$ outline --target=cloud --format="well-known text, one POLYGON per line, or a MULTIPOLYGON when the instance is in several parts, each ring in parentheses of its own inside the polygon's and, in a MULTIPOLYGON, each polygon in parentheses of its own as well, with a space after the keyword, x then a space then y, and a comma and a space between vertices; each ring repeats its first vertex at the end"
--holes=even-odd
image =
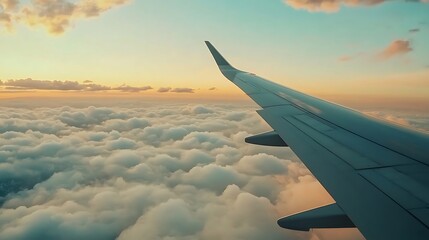
POLYGON ((112 141, 107 144, 108 149, 112 150, 123 149, 132 149, 136 146, 136 142, 135 141, 130 139, 124 138, 120 137, 122 138, 117 139, 112 141))
POLYGON ((348 55, 344 55, 338 58, 338 61, 341 62, 347 62, 352 61, 360 57, 362 57, 362 55, 366 55, 363 52, 359 52, 354 54, 348 55))
POLYGON ((115 7, 126 4, 129 0, 93 0, 89 1, 81 0, 77 1, 57 0, 45 0, 41 1, 31 1, 30 3, 24 4, 20 9, 18 14, 22 20, 31 26, 41 25, 45 27, 50 33, 57 34, 63 33, 67 27, 69 27, 71 23, 79 19, 95 17, 115 7))
POLYGON ((407 126, 411 126, 410 121, 404 118, 399 117, 391 114, 386 114, 386 113, 371 111, 373 112, 366 112, 366 114, 379 118, 401 125, 407 126))
POLYGON ((124 85, 117 87, 111 87, 103 85, 93 83, 92 81, 86 80, 83 83, 83 84, 76 81, 66 81, 52 80, 54 81, 46 80, 36 80, 29 78, 25 79, 11 80, 3 81, 5 82, 0 81, 0 86, 4 86, 6 89, 13 90, 51 90, 74 91, 105 91, 116 90, 124 92, 138 92, 150 90, 153 88, 149 86, 139 87, 135 87, 124 85))
POLYGON ((74 111, 69 108, 64 108, 59 115, 58 118, 60 121, 70 126, 81 128, 87 127, 91 125, 100 124, 106 120, 119 119, 123 119, 127 117, 127 114, 123 113, 118 113, 108 108, 103 108, 89 107, 82 111, 74 111))
POLYGON ((201 217, 197 215, 190 205, 181 199, 171 199, 166 202, 159 205, 152 209, 145 215, 139 219, 135 225, 121 234, 119 239, 137 239, 143 236, 148 239, 179 238, 194 235, 203 229, 204 226, 201 217), (161 228, 158 226, 164 226, 161 228))
POLYGON ((98 126, 97 125, 95 129, 112 132, 110 131, 116 131, 120 132, 129 131, 136 129, 143 129, 151 125, 150 122, 143 118, 138 118, 134 117, 130 118, 127 117, 129 116, 125 113, 123 113, 118 115, 117 114, 117 118, 113 118, 110 116, 109 120, 108 120, 104 123, 102 127, 98 126), (129 119, 123 119, 123 118, 127 118, 129 119))
POLYGON ((287 164, 284 160, 280 160, 279 158, 265 154, 257 154, 259 155, 246 156, 241 159, 237 165, 238 170, 243 173, 251 175, 257 175, 261 176, 266 175, 270 175, 287 174, 287 164))
POLYGON ((200 239, 259 239, 263 238, 276 239, 292 239, 292 235, 278 233, 275 226, 269 225, 273 221, 272 216, 275 210, 267 199, 258 197, 241 191, 236 185, 230 185, 221 196, 211 203, 196 210, 195 206, 187 205, 179 200, 171 200, 152 211, 157 214, 157 218, 142 218, 131 228, 123 232, 118 239, 134 239, 143 236, 148 236, 148 238, 163 239, 174 236, 175 239, 189 239, 183 234, 189 234, 200 229, 199 234, 190 235, 200 239), (178 216, 183 218, 183 222, 171 228, 158 228, 165 225, 170 226, 171 223, 176 223, 176 217, 171 215, 171 219, 161 217, 164 209, 173 210, 169 205, 179 208, 178 216), (251 227, 259 224, 260 228, 254 229, 251 227), (204 223, 207 227, 203 228, 199 223, 204 223), (205 219, 200 216, 211 216, 205 219), (182 228, 177 229, 178 225, 182 228), (194 221, 199 219, 199 222, 194 221), (175 234, 172 234, 172 229, 175 234))
POLYGON ((0 0, 0 25, 7 29, 11 30, 16 22, 24 23, 30 26, 36 26, 40 25, 46 28, 49 33, 56 34, 61 34, 75 21, 83 19, 96 17, 111 9, 125 4, 131 1, 127 0, 80 0, 76 1, 68 0, 35 0, 31 1, 7 0, 0 0))
POLYGON ((176 88, 166 87, 162 87, 158 89, 157 92, 162 93, 170 92, 177 93, 195 93, 195 90, 191 88, 176 88))
POLYGON ((185 108, 184 108, 182 112, 185 114, 207 114, 214 113, 214 111, 212 109, 202 105, 192 105, 194 106, 189 106, 185 108))
MULTIPOLYGON (((111 88, 112 87, 97 84, 92 83, 88 84, 84 84, 82 90, 87 91, 102 91, 115 90, 111 88)), ((60 90, 74 90, 72 89, 57 89, 60 90)))
POLYGON ((170 90, 170 92, 181 93, 194 93, 195 91, 194 89, 190 88, 174 88, 170 90))
POLYGON ((236 185, 243 186, 247 179, 246 179, 244 175, 239 174, 233 167, 227 166, 224 167, 213 164, 203 166, 197 166, 193 168, 188 172, 180 175, 179 179, 175 178, 173 180, 185 183, 194 186, 198 188, 208 189, 215 192, 215 193, 220 194, 225 190, 227 186, 232 185, 236 185))
POLYGON ((17 7, 18 3, 18 0, 0 0, 0 26, 2 26, 9 30, 13 29, 12 28, 13 20, 13 13, 17 7))
POLYGON ((397 124, 407 127, 411 127, 423 131, 429 132, 429 121, 427 117, 427 116, 420 114, 415 114, 412 116, 405 115, 398 113, 393 113, 377 111, 368 111, 370 112, 365 112, 365 114, 391 122, 397 124))
POLYGON ((418 28, 412 28, 414 29, 410 29, 409 32, 411 33, 415 33, 420 31, 420 29, 418 28))
MULTIPOLYGON (((284 0, 285 3, 296 9, 303 9, 312 12, 337 12, 343 6, 351 7, 366 6, 374 6, 382 3, 389 2, 386 0, 284 0)), ((413 2, 418 2, 427 3, 427 0, 416 0, 413 2)))
POLYGON ((343 56, 341 56, 338 60, 338 61, 343 62, 347 62, 353 60, 354 58, 353 56, 345 55, 343 56))
POLYGON ((377 54, 377 58, 381 59, 382 60, 386 60, 399 56, 404 55, 412 51, 411 42, 408 40, 396 40, 392 42, 386 47, 386 48, 379 53, 377 54))
POLYGON ((168 92, 172 89, 169 87, 162 87, 158 89, 157 92, 162 93, 168 92))
POLYGON ((76 107, 0 108, 0 160, 0 239, 134 239, 138 238, 159 239, 291 239, 295 240, 314 239, 337 239, 331 236, 319 235, 317 230, 307 233, 284 230, 277 226, 276 221, 280 216, 317 206, 330 199, 325 191, 296 158, 288 148, 274 148, 249 145, 243 141, 244 137, 269 130, 252 107, 229 105, 193 105, 172 103, 161 105, 145 105, 138 101, 140 107, 134 108, 116 106, 75 108, 76 107))
POLYGON ((218 89, 216 87, 212 87, 207 90, 211 91, 216 90, 218 89))
POLYGON ((153 89, 151 86, 137 87, 133 87, 126 85, 122 85, 122 86, 115 88, 112 89, 115 90, 119 90, 125 92, 138 92, 145 91, 153 89))
POLYGON ((25 79, 13 80, 8 80, 4 82, 2 82, 2 85, 5 86, 10 89, 29 89, 52 90, 83 90, 86 88, 85 85, 79 84, 78 82, 68 81, 61 81, 53 80, 55 81, 39 80, 34 80, 30 78, 25 79))

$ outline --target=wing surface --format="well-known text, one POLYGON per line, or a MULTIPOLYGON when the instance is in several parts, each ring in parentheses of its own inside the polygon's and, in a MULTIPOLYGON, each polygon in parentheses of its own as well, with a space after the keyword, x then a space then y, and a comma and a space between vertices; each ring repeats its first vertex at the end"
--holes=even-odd
POLYGON ((239 70, 231 66, 213 46, 210 42, 206 43, 222 73, 258 104, 262 109, 257 111, 260 115, 292 150, 298 156, 336 201, 335 211, 343 211, 351 221, 367 239, 429 239, 429 135, 412 129, 379 120, 348 108, 307 95, 264 79, 253 74, 239 70))

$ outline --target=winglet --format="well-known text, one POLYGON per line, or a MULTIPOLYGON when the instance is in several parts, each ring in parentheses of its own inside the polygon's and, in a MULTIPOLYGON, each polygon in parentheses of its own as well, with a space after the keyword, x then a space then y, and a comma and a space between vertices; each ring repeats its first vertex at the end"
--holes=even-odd
POLYGON ((237 73, 242 72, 231 65, 228 62, 216 49, 209 41, 205 41, 205 42, 211 53, 217 64, 223 75, 229 79, 229 80, 234 81, 234 79, 237 73))
POLYGON ((205 41, 206 44, 214 58, 218 66, 230 66, 232 67, 228 62, 217 50, 209 41, 205 41))

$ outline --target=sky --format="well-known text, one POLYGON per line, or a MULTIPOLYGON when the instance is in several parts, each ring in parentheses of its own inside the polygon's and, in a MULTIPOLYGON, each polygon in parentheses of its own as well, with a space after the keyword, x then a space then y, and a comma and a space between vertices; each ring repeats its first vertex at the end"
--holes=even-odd
POLYGON ((0 67, 0 76, 3 86, 2 98, 22 97, 44 95, 64 96, 71 93, 62 90, 73 90, 72 95, 80 94, 85 89, 93 93, 132 92, 139 96, 158 96, 162 93, 195 93, 199 96, 218 98, 222 96, 243 97, 239 90, 221 76, 204 44, 204 40, 210 40, 225 56, 235 66, 304 92, 327 98, 342 96, 342 101, 358 96, 370 97, 379 101, 388 97, 396 100, 428 103, 429 49, 429 5, 427 1, 339 0, 316 0, 312 1, 292 0, 237 0, 233 1, 183 0, 142 1, 122 0, 109 1, 97 0, 55 0, 33 1, 1 0, 0 5, 0 67), (38 81, 67 81, 94 86, 75 88, 68 86, 40 86, 38 81), (53 93, 40 91, 46 89, 62 91, 53 93), (133 86, 127 89, 117 89, 122 86, 133 86), (28 80, 20 83, 12 81, 28 80))
POLYGON ((373 116, 424 131, 429 131, 428 109, 429 103, 429 4, 425 1, 343 0, 140 0, 0 0, 0 239, 117 239, 194 240, 264 239, 311 240, 362 240, 363 236, 356 229, 293 231, 280 228, 276 222, 280 217, 331 203, 333 199, 290 149, 249 145, 244 142, 245 137, 272 130, 255 111, 258 107, 221 75, 204 43, 209 39, 235 67, 252 72, 286 86, 355 108, 373 116))

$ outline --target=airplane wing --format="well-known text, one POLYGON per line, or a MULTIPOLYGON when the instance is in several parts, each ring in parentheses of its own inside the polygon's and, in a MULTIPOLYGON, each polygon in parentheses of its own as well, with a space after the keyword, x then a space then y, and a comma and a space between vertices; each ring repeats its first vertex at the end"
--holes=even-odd
POLYGON ((253 74, 239 70, 231 66, 213 46, 210 42, 206 43, 223 75, 235 84, 259 105, 262 109, 257 111, 260 115, 275 131, 246 138, 246 142, 257 144, 275 146, 289 146, 337 202, 334 204, 299 213, 279 219, 278 223, 281 227, 306 231, 312 228, 328 228, 357 227, 366 238, 375 240, 386 239, 392 240, 417 239, 429 239, 429 135, 412 129, 379 120, 348 108, 307 95, 264 79, 253 74))

